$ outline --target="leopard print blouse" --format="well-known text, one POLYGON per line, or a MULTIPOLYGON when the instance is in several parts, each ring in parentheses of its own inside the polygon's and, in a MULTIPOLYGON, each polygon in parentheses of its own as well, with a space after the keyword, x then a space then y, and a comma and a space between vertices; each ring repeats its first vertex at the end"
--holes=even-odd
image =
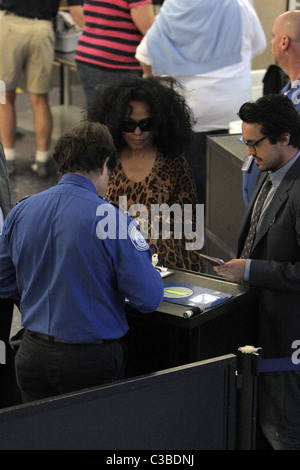
POLYGON ((186 242, 190 243, 193 241, 192 232, 195 228, 195 215, 190 225, 191 238, 185 238, 184 221, 192 220, 191 214, 195 212, 197 201, 196 189, 189 165, 183 157, 166 157, 158 154, 149 175, 142 182, 133 182, 126 177, 120 162, 110 177, 106 195, 110 201, 126 210, 124 203, 119 200, 119 196, 127 196, 127 210, 139 223, 141 232, 150 245, 153 254, 157 252, 160 265, 176 268, 181 268, 197 272, 201 272, 201 263, 198 251, 186 249, 186 242), (174 203, 174 212, 168 210, 174 203), (157 208, 163 204, 168 206, 160 207, 161 211, 157 208))

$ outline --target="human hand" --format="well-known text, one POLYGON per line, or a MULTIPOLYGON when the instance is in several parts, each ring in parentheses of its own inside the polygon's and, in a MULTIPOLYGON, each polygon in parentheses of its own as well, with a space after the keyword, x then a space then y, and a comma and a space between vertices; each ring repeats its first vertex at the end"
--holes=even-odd
POLYGON ((220 266, 214 266, 213 268, 218 275, 229 281, 234 282, 239 282, 243 281, 243 279, 246 263, 246 259, 233 259, 229 261, 220 266))

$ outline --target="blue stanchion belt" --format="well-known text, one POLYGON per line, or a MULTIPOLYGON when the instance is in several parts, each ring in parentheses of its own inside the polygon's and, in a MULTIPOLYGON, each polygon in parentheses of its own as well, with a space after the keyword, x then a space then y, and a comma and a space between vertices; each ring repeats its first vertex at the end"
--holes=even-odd
POLYGON ((278 358, 274 359, 260 359, 258 362, 258 373, 267 372, 283 371, 294 370, 299 370, 300 372, 300 363, 298 364, 293 363, 291 358, 278 358))

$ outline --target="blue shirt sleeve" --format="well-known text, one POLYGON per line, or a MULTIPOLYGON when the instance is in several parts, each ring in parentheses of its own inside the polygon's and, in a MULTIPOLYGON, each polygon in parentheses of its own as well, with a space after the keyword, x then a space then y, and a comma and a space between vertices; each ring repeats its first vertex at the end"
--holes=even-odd
POLYGON ((17 285, 16 274, 15 268, 12 261, 8 248, 4 234, 2 233, 0 236, 0 297, 7 298, 12 298, 19 299, 19 293, 17 285))
POLYGON ((151 312, 155 311, 163 300, 163 282, 160 273, 152 266, 152 253, 148 244, 140 232, 134 220, 120 212, 119 209, 112 205, 107 205, 103 206, 99 206, 99 211, 103 210, 111 212, 106 220, 101 219, 97 227, 97 236, 105 241, 108 250, 112 257, 117 279, 119 292, 128 300, 132 307, 143 313, 151 312), (110 220, 112 224, 111 229, 107 225, 110 220))
POLYGON ((246 263, 243 279, 245 282, 249 282, 250 268, 251 263, 251 259, 248 259, 247 258, 246 263))

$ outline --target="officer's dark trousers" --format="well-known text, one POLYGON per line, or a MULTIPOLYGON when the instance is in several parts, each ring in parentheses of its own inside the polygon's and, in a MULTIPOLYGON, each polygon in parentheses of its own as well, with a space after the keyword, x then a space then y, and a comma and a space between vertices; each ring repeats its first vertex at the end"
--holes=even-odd
POLYGON ((16 356, 16 371, 18 383, 21 390, 23 402, 27 402, 108 383, 124 378, 125 371, 126 355, 125 347, 120 340, 106 340, 101 344, 77 344, 52 342, 25 331, 21 344, 16 356))

